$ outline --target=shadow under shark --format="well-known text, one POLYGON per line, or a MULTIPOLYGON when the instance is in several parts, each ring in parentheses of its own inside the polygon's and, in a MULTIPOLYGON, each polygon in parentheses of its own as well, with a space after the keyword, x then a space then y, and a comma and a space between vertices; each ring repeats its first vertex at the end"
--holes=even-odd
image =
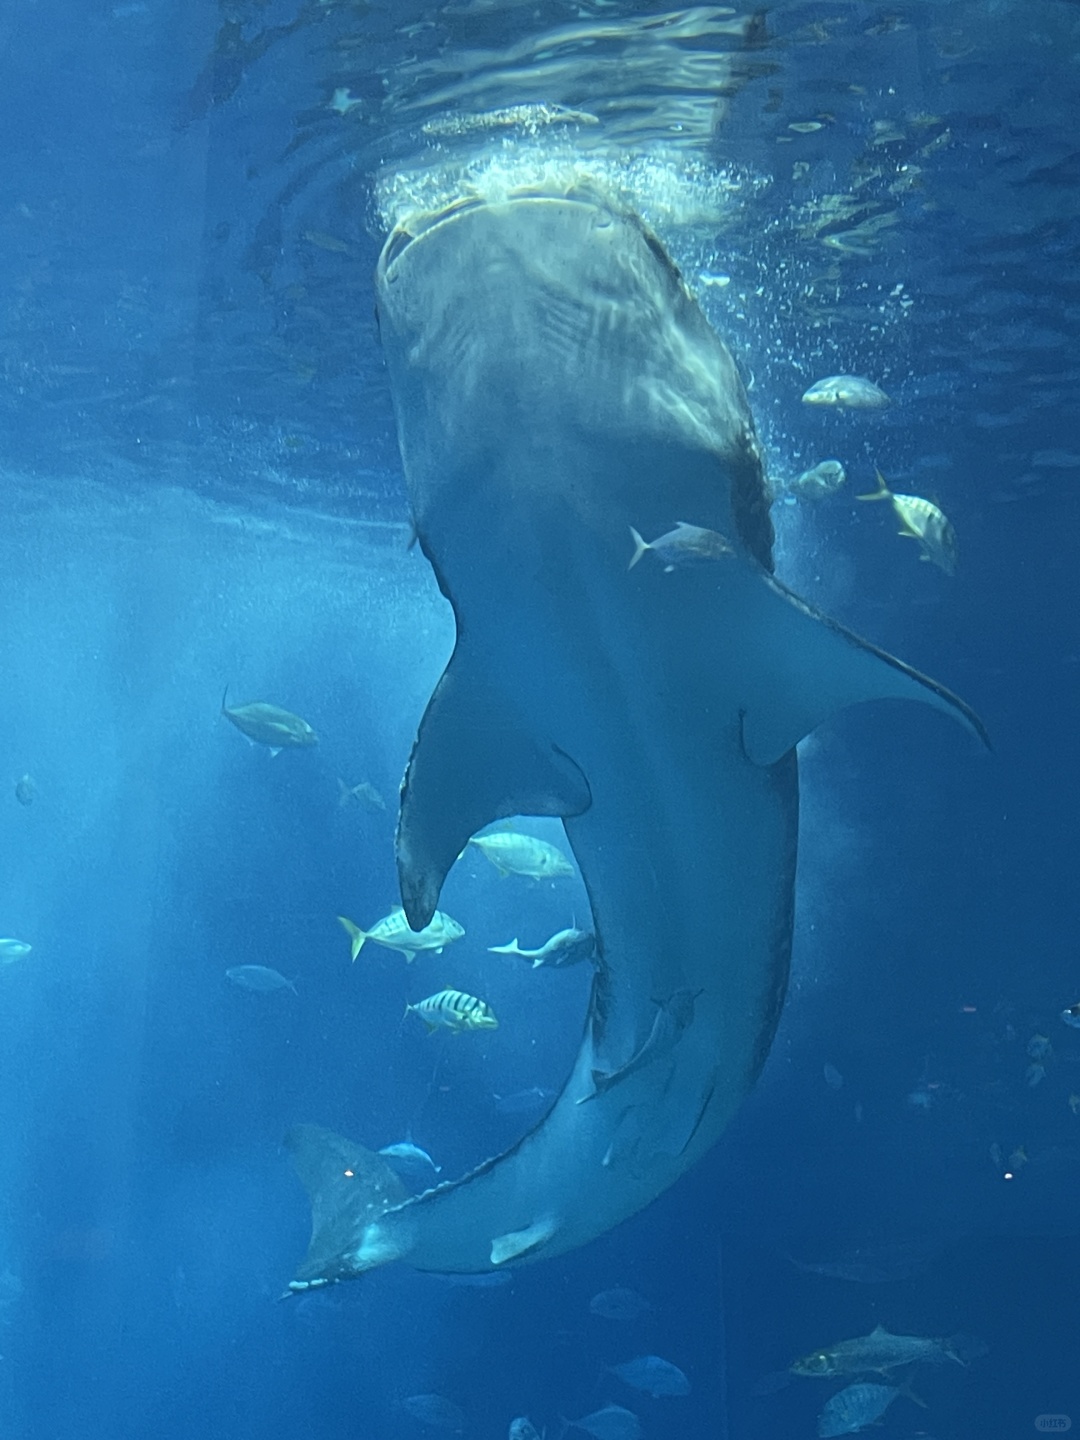
POLYGON ((379 1156, 317 1127, 297 1126, 287 1140, 314 1207, 311 1247, 290 1288, 296 1292, 356 1276, 393 1259, 430 1272, 479 1272, 572 1250, 645 1207, 712 1147, 760 1072, 777 1026, 790 966, 797 832, 797 742, 843 706, 872 699, 916 698, 954 716, 985 740, 979 719, 952 694, 814 611, 772 578, 772 526, 753 420, 736 367, 657 239, 638 219, 586 189, 465 201, 401 224, 386 242, 376 271, 379 314, 416 534, 457 619, 457 646, 425 712, 403 786, 397 848, 402 904, 414 929, 430 922, 447 872, 471 836, 489 822, 514 814, 561 816, 591 901, 598 964, 581 1046, 571 1074, 549 1113, 513 1148, 458 1179, 411 1198, 379 1156), (669 572, 652 556, 629 572, 630 527, 656 536, 681 519, 723 534, 732 552, 669 572))

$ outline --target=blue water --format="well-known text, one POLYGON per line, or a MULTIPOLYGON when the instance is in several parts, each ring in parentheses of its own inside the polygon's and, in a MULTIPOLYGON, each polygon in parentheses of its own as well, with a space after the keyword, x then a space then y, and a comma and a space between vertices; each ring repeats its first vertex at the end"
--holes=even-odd
POLYGON ((526 1267, 497 1288, 466 1287, 392 1266, 327 1294, 277 1303, 308 1243, 309 1209, 281 1143, 290 1124, 314 1121, 375 1147, 411 1136, 452 1176, 511 1144, 529 1122, 496 1098, 561 1083, 578 1045, 589 976, 520 970, 484 948, 518 935, 530 945, 587 914, 577 882, 529 888, 470 856, 451 875, 441 906, 466 926, 451 983, 483 992, 503 1022, 494 1034, 429 1039, 403 1006, 449 979, 450 954, 414 963, 370 946, 353 967, 336 914, 369 924, 395 904, 394 801, 421 712, 453 644, 452 617, 410 532, 369 280, 381 241, 372 176, 411 155, 416 67, 453 54, 502 51, 560 25, 661 13, 659 5, 396 4, 23 0, 0 16, 0 676, 0 932, 34 948, 0 974, 0 1431, 16 1440, 214 1440, 303 1435, 332 1440, 433 1436, 401 1404, 437 1392, 465 1410, 468 1436, 493 1440, 523 1413, 548 1432, 611 1401, 634 1408, 649 1440, 809 1436, 835 1381, 768 1381, 801 1353, 873 1330, 980 1337, 986 1358, 917 1372, 880 1434, 953 1440, 1030 1435, 1038 1415, 1080 1415, 1078 1207, 1080 1036, 1057 1017, 1080 997, 1077 957, 1078 631, 1073 537, 1080 526, 1080 214, 1075 124, 1080 12, 1075 4, 778 4, 742 61, 710 158, 738 177, 735 221, 666 235, 688 274, 730 277, 698 293, 741 365, 773 469, 789 476, 833 453, 850 469, 846 489, 817 507, 778 504, 780 572, 801 593, 965 696, 992 732, 991 756, 933 715, 871 708, 840 716, 805 746, 797 936, 790 999, 763 1079, 714 1153, 645 1213, 576 1254, 526 1267), (856 505, 875 469, 944 506, 961 539, 955 578, 921 563, 878 508, 856 505), (311 722, 320 745, 271 758, 218 716, 225 685, 232 703, 269 698, 311 722), (811 412, 798 398, 811 381, 838 370, 871 375, 894 397, 884 415, 811 412), (693 1384, 685 1399, 637 1397, 603 1368, 649 1352, 679 1364, 693 1384), (630 1324, 591 1315, 591 1295, 629 1285, 653 1307, 630 1324), (276 967, 298 992, 248 993, 223 976, 244 963, 276 967), (374 785, 388 810, 339 805, 338 779, 374 785), (1039 1034, 1053 1046, 1034 1085, 1028 1045, 1039 1034), (338 86, 364 104, 343 117, 327 107, 338 86), (822 218, 833 195, 856 197, 847 220, 822 218), (14 799, 22 774, 34 777, 32 805, 14 799))

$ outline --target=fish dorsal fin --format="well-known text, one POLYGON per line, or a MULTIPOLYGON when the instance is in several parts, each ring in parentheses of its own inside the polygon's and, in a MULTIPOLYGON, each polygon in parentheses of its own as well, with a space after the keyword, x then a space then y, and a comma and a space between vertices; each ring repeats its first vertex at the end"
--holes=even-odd
POLYGON ((424 713, 403 784, 396 847, 402 899, 410 926, 421 930, 433 916, 447 872, 473 835, 494 820, 518 814, 562 817, 582 814, 592 802, 587 780, 575 761, 529 723, 529 716, 512 703, 484 672, 487 667, 470 663, 467 644, 461 639, 424 713))
POLYGON ((315 1125, 297 1125, 284 1138, 295 1169, 308 1194, 312 1209, 312 1234, 308 1253, 299 1273, 302 1279, 325 1274, 327 1265, 339 1259, 344 1239, 386 1212, 410 1199, 410 1192, 384 1158, 331 1131, 315 1125))
POLYGON ((754 633, 744 634, 743 653, 749 660, 743 680, 742 713, 743 746, 750 761, 766 767, 778 761, 817 726, 848 705, 875 699, 920 700, 954 717, 989 748, 988 734, 978 716, 950 691, 820 613, 769 576, 759 576, 764 595, 760 606, 755 604, 754 633))

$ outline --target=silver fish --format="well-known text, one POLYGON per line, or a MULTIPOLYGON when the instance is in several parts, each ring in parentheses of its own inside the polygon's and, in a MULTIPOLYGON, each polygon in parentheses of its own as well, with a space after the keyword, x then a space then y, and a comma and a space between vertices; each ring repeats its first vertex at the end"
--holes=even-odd
POLYGON ((609 1368, 611 1372, 630 1386, 654 1397, 683 1397, 690 1393, 690 1383, 683 1371, 673 1364, 655 1355, 645 1355, 609 1368))
POLYGON ((982 1342, 962 1334, 943 1339, 893 1334, 879 1325, 868 1335, 838 1342, 793 1361, 790 1368, 793 1374, 805 1377, 831 1378, 847 1374, 885 1373, 896 1368, 915 1363, 943 1363, 950 1360, 963 1365, 985 1353, 986 1347, 982 1342))
POLYGON ((800 499, 815 501, 823 499, 834 493, 846 482, 846 472, 840 461, 830 459, 822 461, 812 468, 802 472, 797 478, 783 487, 789 493, 800 499))
POLYGON ((847 704, 878 698, 921 699, 983 735, 978 719, 953 696, 814 611, 773 578, 768 505, 752 418, 737 369, 658 240, 639 218, 583 184, 571 190, 510 190, 407 219, 386 241, 375 278, 381 331, 415 529, 458 619, 457 645, 422 720, 402 791, 396 853, 405 915, 415 929, 430 922, 447 874, 469 839, 505 816, 560 816, 590 897, 599 961, 581 1047, 559 1098, 526 1137, 460 1178, 396 1206, 362 1195, 345 1203, 310 1131, 294 1137, 294 1158, 312 1196, 316 1232, 294 1285, 344 1280, 396 1259, 422 1270, 475 1272, 567 1253, 647 1206, 714 1145, 760 1072, 779 1018, 790 956, 795 873, 798 741, 847 704), (720 565, 688 567, 679 586, 649 565, 627 584, 625 538, 631 523, 657 532, 671 514, 691 514, 727 537, 735 552, 720 565), (650 1050, 659 1007, 682 992, 694 999, 688 1024, 673 1013, 650 1050), (702 896, 711 908, 708 944, 701 935, 702 896))
POLYGON ((268 993, 284 989, 288 989, 297 994, 295 982, 289 980, 274 969, 259 965, 242 965, 225 970, 226 978, 239 987, 257 992, 268 993))
POLYGON ((445 946, 462 937, 465 932, 461 925, 443 912, 435 911, 427 925, 416 931, 410 927, 402 909, 398 906, 385 917, 377 922, 366 932, 346 917, 338 915, 339 922, 349 935, 351 943, 351 960, 355 961, 365 943, 369 940, 400 953, 409 964, 420 950, 441 954, 445 946))
POLYGON ((580 1429, 593 1436, 595 1440, 642 1440, 643 1429, 637 1415, 621 1406, 611 1404, 578 1420, 566 1422, 572 1428, 580 1429))
POLYGON ((253 742, 267 746, 275 754, 286 748, 307 748, 317 743, 318 737, 310 725, 299 716, 270 703, 259 701, 235 707, 226 707, 227 689, 221 701, 221 714, 253 742))
POLYGON ((554 968, 564 968, 592 959, 596 948, 596 939, 593 932, 567 928, 556 933, 537 950, 521 949, 516 936, 508 945, 488 946, 489 953, 508 954, 531 960, 533 969, 544 965, 554 968))
POLYGON ((859 409, 878 409, 886 407, 891 403, 890 398, 876 385, 864 377, 849 375, 834 375, 815 382, 802 396, 803 403, 814 406, 859 409))
POLYGON ((425 1150, 407 1139, 381 1148, 377 1153, 386 1159, 399 1176, 414 1189, 423 1190, 437 1183, 437 1178, 441 1170, 425 1150))
POLYGON ((817 1433, 819 1440, 831 1440, 835 1437, 859 1432, 880 1419, 901 1392, 898 1386, 867 1382, 858 1382, 848 1386, 829 1399, 818 1416, 817 1433))
POLYGON ((0 965, 8 965, 24 957, 30 953, 32 948, 30 944, 21 940, 13 938, 0 938, 0 965))
POLYGON ((474 836, 467 842, 481 851, 501 875, 515 874, 529 878, 550 879, 574 875, 573 865, 557 847, 532 836, 512 831, 500 831, 494 833, 474 836))
POLYGON ((372 812, 385 812, 387 808, 384 798, 368 781, 362 781, 352 786, 347 785, 339 776, 338 782, 339 790, 338 803, 340 808, 344 808, 355 802, 372 812))
POLYGON ((627 568, 632 570, 647 552, 655 554, 667 574, 680 566, 696 562, 715 560, 735 554, 733 548, 726 538, 717 532, 679 520, 674 528, 647 543, 634 527, 629 527, 634 549, 627 568))

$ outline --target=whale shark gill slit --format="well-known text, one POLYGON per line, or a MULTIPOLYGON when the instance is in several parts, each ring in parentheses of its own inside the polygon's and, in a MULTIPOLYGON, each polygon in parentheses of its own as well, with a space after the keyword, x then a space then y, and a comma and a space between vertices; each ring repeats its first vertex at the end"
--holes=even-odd
POLYGON ((591 904, 597 967, 578 1055, 552 1108, 509 1150, 417 1196, 401 1198, 377 1156, 309 1126, 291 1147, 314 1208, 312 1244, 295 1285, 340 1281, 397 1259, 419 1270, 470 1273, 529 1263, 584 1245, 651 1203, 716 1143, 765 1063, 784 1001, 792 943, 798 820, 798 741, 842 708, 866 700, 919 699, 986 739, 979 717, 948 691, 815 611, 773 578, 768 497, 750 407, 733 359, 644 222, 601 194, 577 187, 571 192, 511 192, 415 218, 387 240, 376 274, 381 330, 416 535, 454 612, 458 643, 420 723, 402 789, 396 847, 403 907, 415 929, 431 920, 447 873, 473 833, 514 814, 560 818, 591 904), (682 518, 725 539, 709 561, 666 568, 650 555, 628 572, 630 529, 660 537, 682 518))

